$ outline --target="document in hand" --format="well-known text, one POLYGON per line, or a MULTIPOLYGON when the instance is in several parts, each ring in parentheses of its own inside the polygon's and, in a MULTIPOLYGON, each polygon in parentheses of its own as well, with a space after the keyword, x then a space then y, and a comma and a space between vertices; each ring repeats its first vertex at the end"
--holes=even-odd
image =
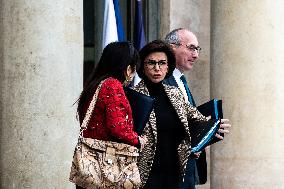
POLYGON ((134 130, 139 134, 137 135, 141 135, 147 122, 149 119, 150 114, 154 107, 155 99, 151 97, 144 94, 138 92, 128 87, 124 87, 124 90, 127 97, 129 101, 132 111, 133 120, 134 124, 134 130))
POLYGON ((220 120, 218 119, 212 119, 208 121, 198 122, 197 122, 193 124, 190 130, 191 134, 191 147, 192 145, 191 153, 194 153, 199 152, 205 149, 206 146, 210 145, 210 141, 215 137, 215 135, 220 127, 220 120))
MULTIPOLYGON (((222 100, 213 99, 197 107, 198 110, 205 116, 211 116, 212 119, 221 119, 223 118, 222 101, 222 100)), ((219 138, 213 137, 209 145, 210 145, 219 141, 221 140, 219 138)), ((220 133, 219 133, 223 138, 224 136, 224 134, 220 133)))
POLYGON ((223 117, 222 104, 222 100, 213 99, 197 107, 198 110, 205 116, 211 116, 212 119, 222 119, 223 117))

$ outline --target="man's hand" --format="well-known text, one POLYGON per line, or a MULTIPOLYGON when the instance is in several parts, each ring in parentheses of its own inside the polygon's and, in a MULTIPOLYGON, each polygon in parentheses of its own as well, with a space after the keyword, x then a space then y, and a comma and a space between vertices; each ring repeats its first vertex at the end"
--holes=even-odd
POLYGON ((217 133, 221 133, 225 134, 229 133, 229 129, 231 126, 229 119, 221 119, 220 128, 216 134, 215 136, 220 139, 223 140, 223 137, 219 134, 217 133))

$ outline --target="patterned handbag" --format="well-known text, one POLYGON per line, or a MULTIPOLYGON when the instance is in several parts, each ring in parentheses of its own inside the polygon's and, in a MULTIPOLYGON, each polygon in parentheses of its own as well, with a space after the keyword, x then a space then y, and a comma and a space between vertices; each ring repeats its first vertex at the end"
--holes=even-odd
POLYGON ((87 125, 89 121, 97 99, 99 92, 104 81, 102 81, 99 85, 90 104, 81 126, 81 129, 77 144, 75 148, 71 169, 69 180, 77 185, 87 189, 137 189, 141 184, 140 176, 137 165, 137 158, 139 155, 139 150, 135 147, 127 144, 100 140, 90 138, 86 138, 82 136, 83 131, 87 129, 87 125))

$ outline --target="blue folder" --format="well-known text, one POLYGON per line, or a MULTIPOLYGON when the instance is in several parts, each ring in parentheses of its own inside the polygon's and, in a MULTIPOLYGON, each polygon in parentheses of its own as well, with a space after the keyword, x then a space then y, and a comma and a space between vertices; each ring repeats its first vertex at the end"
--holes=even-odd
POLYGON ((205 149, 206 146, 210 145, 210 141, 214 138, 220 127, 220 120, 212 119, 211 120, 202 122, 197 122, 191 126, 191 145, 192 147, 191 152, 194 153, 199 152, 205 149))
POLYGON ((138 133, 136 134, 141 135, 147 122, 148 122, 150 114, 154 107, 155 99, 151 97, 144 94, 138 92, 128 87, 124 87, 124 90, 126 95, 128 99, 132 110, 132 114, 134 125, 134 130, 138 133))
MULTIPOLYGON (((212 119, 221 119, 223 118, 222 101, 223 100, 213 99, 197 107, 198 110, 205 116, 211 116, 212 119)), ((221 140, 222 139, 216 138, 218 137, 213 137, 209 144, 210 145, 217 142, 221 140)), ((220 135, 223 137, 224 137, 224 134, 222 133, 217 133, 220 135)))
POLYGON ((222 104, 222 100, 213 99, 209 101, 197 107, 197 108, 203 115, 207 116, 211 116, 212 119, 222 119, 223 117, 222 104))

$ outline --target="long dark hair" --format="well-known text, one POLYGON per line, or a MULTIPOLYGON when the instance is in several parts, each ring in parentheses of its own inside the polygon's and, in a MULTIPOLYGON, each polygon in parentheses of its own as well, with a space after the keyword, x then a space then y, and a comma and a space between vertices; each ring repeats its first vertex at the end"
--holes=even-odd
POLYGON ((89 101, 93 95, 100 81, 109 77, 113 77, 123 83, 125 79, 124 73, 129 65, 134 71, 135 67, 139 69, 140 62, 139 55, 137 51, 130 42, 112 42, 105 47, 103 51, 99 61, 97 65, 93 70, 86 82, 83 90, 78 100, 78 106, 77 110, 78 114, 82 113, 85 103, 89 101))

